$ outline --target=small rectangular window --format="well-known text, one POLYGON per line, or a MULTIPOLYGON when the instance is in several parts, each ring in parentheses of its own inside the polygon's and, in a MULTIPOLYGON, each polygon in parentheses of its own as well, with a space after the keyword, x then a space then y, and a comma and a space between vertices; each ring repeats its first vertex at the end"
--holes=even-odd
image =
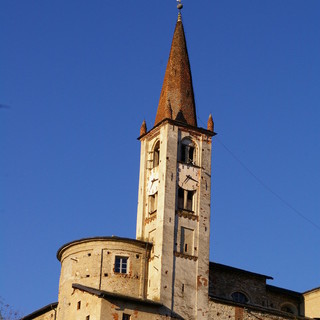
POLYGON ((77 304, 77 309, 78 311, 81 307, 81 301, 78 301, 77 304))
POLYGON ((130 320, 131 319, 131 315, 127 314, 124 313, 122 317, 122 320, 130 320))
POLYGON ((115 259, 115 266, 114 271, 117 273, 127 273, 127 265, 128 259, 129 258, 125 257, 116 256, 115 259))
POLYGON ((157 191, 155 194, 151 195, 150 194, 148 199, 149 201, 149 214, 155 213, 157 210, 158 195, 157 191))
POLYGON ((193 191, 185 190, 179 187, 178 190, 178 209, 182 209, 194 212, 195 211, 194 206, 195 191, 193 191))

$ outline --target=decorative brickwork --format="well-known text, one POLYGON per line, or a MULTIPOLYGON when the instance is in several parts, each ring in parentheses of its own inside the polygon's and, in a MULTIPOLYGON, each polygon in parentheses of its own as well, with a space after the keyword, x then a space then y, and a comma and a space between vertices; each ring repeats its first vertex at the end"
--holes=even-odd
POLYGON ((212 131, 213 133, 214 129, 214 124, 213 119, 211 114, 210 114, 208 119, 207 126, 207 130, 212 131))
POLYGON ((186 259, 191 260, 197 261, 198 258, 195 256, 185 254, 178 252, 174 252, 175 256, 178 257, 186 259))
POLYGON ((193 213, 183 210, 178 210, 177 213, 179 217, 181 217, 193 220, 195 221, 199 221, 199 217, 193 213))
POLYGON ((145 120, 144 120, 141 126, 140 131, 140 136, 144 135, 147 131, 147 128, 145 120))

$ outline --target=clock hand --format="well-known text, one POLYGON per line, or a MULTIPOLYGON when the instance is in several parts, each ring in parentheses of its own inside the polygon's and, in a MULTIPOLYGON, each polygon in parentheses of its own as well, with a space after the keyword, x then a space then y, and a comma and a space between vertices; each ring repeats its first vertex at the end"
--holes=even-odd
POLYGON ((150 186, 148 187, 150 191, 153 187, 154 182, 158 181, 158 179, 156 178, 152 179, 150 182, 150 186))
POLYGON ((194 179, 194 178, 190 176, 190 179, 198 183, 198 181, 194 179))
POLYGON ((190 174, 189 176, 188 174, 183 182, 183 184, 187 182, 190 178, 190 174))

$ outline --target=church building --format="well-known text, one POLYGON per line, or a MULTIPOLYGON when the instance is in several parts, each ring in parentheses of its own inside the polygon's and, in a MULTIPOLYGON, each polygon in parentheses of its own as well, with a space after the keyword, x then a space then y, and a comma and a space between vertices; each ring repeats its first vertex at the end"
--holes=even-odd
POLYGON ((301 293, 269 285, 270 276, 243 270, 209 261, 211 201, 211 163, 212 141, 215 137, 213 118, 209 114, 207 128, 198 127, 191 71, 181 13, 182 4, 178 3, 179 11, 155 120, 150 129, 143 120, 139 138, 141 146, 136 235, 136 239, 122 238, 113 236, 86 238, 67 243, 58 250, 57 257, 61 264, 58 302, 50 304, 21 319, 26 320, 102 320, 165 319, 270 320, 320 318, 320 288, 301 293))

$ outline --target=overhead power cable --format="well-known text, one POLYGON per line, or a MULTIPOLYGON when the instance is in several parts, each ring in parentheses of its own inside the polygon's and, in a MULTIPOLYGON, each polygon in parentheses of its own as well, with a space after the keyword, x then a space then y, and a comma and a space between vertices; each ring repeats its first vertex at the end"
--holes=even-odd
MULTIPOLYGON (((261 185, 268 191, 289 208, 301 218, 303 219, 312 225, 319 230, 320 230, 320 226, 305 215, 300 211, 297 209, 281 196, 270 187, 260 178, 239 159, 220 139, 219 139, 217 135, 215 138, 219 143, 244 169, 261 185)), ((198 117, 198 118, 203 124, 203 121, 198 117)))

